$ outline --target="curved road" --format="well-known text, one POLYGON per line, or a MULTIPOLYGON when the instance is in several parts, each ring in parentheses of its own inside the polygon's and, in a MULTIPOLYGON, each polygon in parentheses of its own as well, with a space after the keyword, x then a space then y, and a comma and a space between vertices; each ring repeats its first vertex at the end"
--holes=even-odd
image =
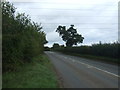
POLYGON ((56 70, 59 75, 60 80, 61 78, 60 82, 61 81, 63 85, 61 85, 65 88, 118 88, 118 78, 120 78, 120 76, 118 74, 118 66, 113 65, 100 62, 91 60, 78 57, 74 56, 66 55, 56 52, 46 51, 48 52, 45 52, 48 56, 52 62, 55 67, 56 70))

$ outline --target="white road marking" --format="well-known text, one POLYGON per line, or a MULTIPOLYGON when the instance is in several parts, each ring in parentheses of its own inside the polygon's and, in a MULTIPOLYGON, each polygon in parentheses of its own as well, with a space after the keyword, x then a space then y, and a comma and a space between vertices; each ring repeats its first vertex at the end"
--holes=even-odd
MULTIPOLYGON (((119 75, 115 74, 110 72, 96 67, 82 62, 78 61, 78 63, 82 64, 86 66, 88 67, 86 68, 94 68, 98 70, 109 74, 117 77, 120 77, 119 75)), ((70 61, 75 62, 75 60, 71 58, 65 57, 64 56, 65 59, 69 59, 70 61)))
POLYGON ((74 62, 75 62, 75 60, 71 60, 74 62))
POLYGON ((51 53, 55 53, 53 52, 48 52, 51 53))
POLYGON ((82 62, 78 61, 78 63, 85 65, 89 68, 94 68, 100 71, 102 71, 106 73, 110 74, 117 77, 120 77, 120 76, 110 72, 96 67, 82 62))
POLYGON ((93 66, 88 65, 87 68, 93 68, 93 66))

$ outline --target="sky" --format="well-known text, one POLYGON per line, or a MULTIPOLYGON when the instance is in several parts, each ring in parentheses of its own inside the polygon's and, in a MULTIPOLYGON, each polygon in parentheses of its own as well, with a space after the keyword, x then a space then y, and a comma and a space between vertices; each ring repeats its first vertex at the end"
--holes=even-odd
POLYGON ((59 25, 67 26, 65 27, 69 28, 71 24, 74 24, 77 31, 80 34, 84 37, 84 40, 82 44, 77 44, 80 45, 89 45, 97 43, 100 41, 103 43, 109 43, 114 42, 118 40, 118 0, 10 0, 8 1, 12 2, 17 9, 16 10, 17 12, 15 13, 24 13, 27 15, 29 15, 34 22, 41 23, 43 30, 46 34, 46 36, 48 43, 44 46, 48 46, 50 47, 55 43, 59 43, 60 45, 64 44, 65 46, 65 43, 56 31, 56 30, 59 25))

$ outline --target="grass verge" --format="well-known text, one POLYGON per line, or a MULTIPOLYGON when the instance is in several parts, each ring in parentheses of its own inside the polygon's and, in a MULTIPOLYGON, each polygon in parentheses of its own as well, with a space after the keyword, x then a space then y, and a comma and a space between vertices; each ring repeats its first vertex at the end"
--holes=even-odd
POLYGON ((3 88, 58 88, 58 85, 57 78, 54 71, 53 70, 52 64, 50 62, 47 56, 43 54, 39 56, 34 58, 32 63, 28 63, 21 67, 19 67, 18 71, 14 72, 10 72, 4 73, 2 78, 3 80, 3 84, 2 82, 3 88))

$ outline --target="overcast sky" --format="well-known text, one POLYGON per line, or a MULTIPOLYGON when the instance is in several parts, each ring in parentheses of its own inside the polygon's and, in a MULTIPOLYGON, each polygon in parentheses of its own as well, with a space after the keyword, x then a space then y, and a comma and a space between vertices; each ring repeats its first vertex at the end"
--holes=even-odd
POLYGON ((57 26, 62 25, 67 26, 68 29, 71 24, 74 24, 79 34, 83 34, 81 35, 85 38, 82 44, 78 44, 81 45, 90 45, 94 43, 98 43, 100 41, 104 42, 102 43, 109 42, 107 43, 112 42, 118 40, 118 0, 8 0, 13 3, 16 8, 17 12, 21 13, 25 13, 29 15, 33 21, 40 23, 42 23, 43 29, 43 30, 46 34, 47 39, 49 43, 45 45, 48 46, 52 46, 53 44, 54 43, 65 44, 65 43, 61 38, 57 32, 55 32, 57 26))

